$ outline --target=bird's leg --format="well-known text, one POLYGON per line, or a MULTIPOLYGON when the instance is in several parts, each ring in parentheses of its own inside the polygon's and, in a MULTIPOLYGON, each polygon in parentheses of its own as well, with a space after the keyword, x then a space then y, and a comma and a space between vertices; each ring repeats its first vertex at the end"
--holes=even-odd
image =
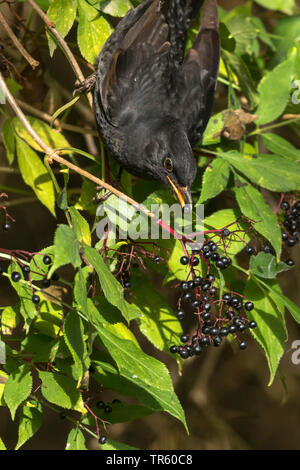
POLYGON ((92 89, 95 85, 97 73, 95 71, 94 73, 87 77, 83 82, 79 82, 78 80, 75 82, 74 93, 82 94, 86 94, 92 90, 92 89))
MULTIPOLYGON (((106 191, 104 195, 101 196, 101 195, 97 193, 95 197, 93 199, 95 203, 100 203, 106 201, 113 193, 110 191, 106 191)), ((120 168, 119 171, 117 178, 113 181, 112 186, 119 188, 121 180, 122 170, 122 168, 120 168)), ((96 186, 97 191, 99 191, 104 188, 101 187, 103 186, 96 186)))

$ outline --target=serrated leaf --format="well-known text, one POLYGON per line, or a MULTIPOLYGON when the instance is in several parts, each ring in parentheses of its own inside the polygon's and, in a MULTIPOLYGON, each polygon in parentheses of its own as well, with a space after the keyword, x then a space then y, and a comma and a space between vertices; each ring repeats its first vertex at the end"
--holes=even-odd
POLYGON ((270 371, 270 377, 269 386, 273 382, 279 363, 284 351, 285 343, 287 339, 287 333, 285 324, 283 303, 279 299, 250 279, 247 281, 244 295, 254 303, 254 310, 248 313, 249 318, 255 320, 257 324, 257 328, 251 332, 255 338, 265 351, 270 371))
POLYGON ((63 328, 64 334, 64 339, 72 355, 74 361, 77 374, 77 387, 79 387, 82 379, 86 371, 88 370, 90 363, 85 342, 83 337, 84 331, 82 321, 77 312, 71 310, 67 315, 65 319, 63 328))
POLYGON ((277 155, 272 155, 242 154, 238 152, 223 152, 219 155, 241 172, 248 178, 256 184, 264 188, 274 191, 287 192, 300 189, 300 164, 292 161, 287 162, 286 160, 277 155))
POLYGON ((67 439, 67 442, 65 450, 87 450, 85 443, 85 438, 82 432, 79 428, 75 428, 70 431, 70 432, 67 439))
POLYGON ((235 176, 235 186, 234 190, 237 201, 241 210, 244 215, 255 222, 254 226, 256 230, 268 240, 273 246, 277 255, 277 259, 279 259, 281 254, 282 243, 280 226, 278 224, 276 215, 270 209, 260 192, 247 181, 239 176, 235 176))
MULTIPOLYGON (((56 30, 60 33, 63 38, 67 35, 71 28, 74 22, 76 17, 77 7, 77 0, 52 0, 49 8, 47 12, 48 18, 55 24, 56 30)), ((56 48, 56 44, 49 33, 47 33, 50 54, 51 58, 56 48)))
POLYGON ((260 97, 259 104, 256 113, 258 117, 257 124, 262 125, 277 119, 284 111, 290 98, 291 86, 295 71, 295 62, 296 54, 294 53, 289 58, 277 66, 263 77, 258 86, 258 90, 260 97))
POLYGON ((100 52, 101 48, 112 32, 112 28, 106 19, 94 8, 84 0, 78 0, 79 18, 78 33, 77 38, 80 51, 82 56, 89 62, 93 64, 100 52))
POLYGON ((76 387, 76 382, 70 378, 58 373, 47 372, 39 371, 39 376, 42 382, 42 386, 41 388, 42 394, 46 400, 63 408, 68 409, 72 409, 80 412, 84 415, 86 412, 82 398, 80 392, 76 387))
POLYGON ((211 199, 219 194, 224 190, 227 185, 230 173, 230 168, 227 162, 222 161, 220 158, 216 158, 207 166, 203 175, 201 194, 201 196, 198 202, 199 204, 211 199))
POLYGON ((250 270, 254 275, 268 279, 273 279, 281 272, 291 269, 287 264, 281 261, 277 263, 275 257, 269 253, 260 252, 255 256, 251 256, 250 263, 250 270))
POLYGON ((32 389, 32 378, 30 372, 30 368, 27 364, 23 364, 11 372, 5 385, 4 392, 4 399, 11 413, 12 419, 14 421, 16 411, 20 404, 27 399, 32 389))
POLYGON ((72 221, 72 225, 75 233, 78 240, 79 241, 86 244, 90 246, 91 244, 91 235, 89 225, 85 218, 73 207, 70 207, 69 210, 71 217, 72 221))
POLYGON ((12 123, 10 119, 6 119, 2 127, 2 139, 6 152, 6 156, 8 161, 10 165, 13 163, 15 155, 15 138, 14 129, 12 123))
POLYGON ((202 138, 201 145, 202 146, 212 145, 220 142, 221 138, 221 133, 224 127, 224 120, 223 113, 221 112, 219 113, 214 115, 209 119, 208 124, 202 138))
POLYGON ((24 405, 20 414, 18 433, 18 441, 15 450, 17 450, 23 445, 38 431, 41 426, 42 422, 42 409, 41 405, 37 402, 30 401, 32 402, 28 402, 24 405))
POLYGON ((56 269, 63 265, 72 264, 75 268, 81 265, 80 249, 80 245, 73 229, 66 225, 60 224, 55 232, 54 243, 54 262, 48 276, 50 277, 56 269))
POLYGON ((30 148, 23 140, 17 137, 16 145, 17 153, 18 163, 24 182, 31 187, 40 201, 48 208, 51 213, 55 216, 55 195, 53 183, 49 174, 46 168, 35 151, 30 148))
POLYGON ((264 145, 273 153, 292 160, 297 162, 300 161, 300 150, 293 146, 292 144, 282 137, 276 134, 270 133, 261 134, 261 138, 264 145))
POLYGON ((130 382, 147 391, 155 400, 157 404, 155 408, 166 411, 181 421, 186 427, 186 423, 183 411, 177 397, 174 392, 171 380, 167 368, 159 361, 147 355, 136 346, 133 342, 116 335, 104 328, 98 327, 97 330, 102 341, 117 365, 121 376, 125 378, 130 382))

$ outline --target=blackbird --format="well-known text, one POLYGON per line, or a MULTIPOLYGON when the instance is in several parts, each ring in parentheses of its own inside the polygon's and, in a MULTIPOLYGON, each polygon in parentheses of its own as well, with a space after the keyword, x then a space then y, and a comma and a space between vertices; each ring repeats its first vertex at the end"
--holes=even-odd
POLYGON ((100 134, 107 147, 120 165, 130 173, 143 178, 154 180, 169 186, 178 198, 179 203, 189 211, 192 206, 190 189, 196 175, 197 165, 192 149, 201 138, 211 115, 219 66, 220 49, 218 27, 217 0, 146 0, 137 7, 129 11, 119 23, 104 45, 99 55, 95 77, 94 108, 100 134), (200 30, 192 47, 185 56, 186 35, 189 26, 203 4, 200 30))

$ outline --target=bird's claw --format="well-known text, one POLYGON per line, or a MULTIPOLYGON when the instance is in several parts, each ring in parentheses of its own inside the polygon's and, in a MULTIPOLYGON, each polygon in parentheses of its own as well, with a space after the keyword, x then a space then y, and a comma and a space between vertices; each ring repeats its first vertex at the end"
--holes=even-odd
POLYGON ((73 94, 86 94, 92 90, 95 85, 97 73, 95 72, 92 74, 83 81, 81 82, 77 80, 75 83, 73 94))

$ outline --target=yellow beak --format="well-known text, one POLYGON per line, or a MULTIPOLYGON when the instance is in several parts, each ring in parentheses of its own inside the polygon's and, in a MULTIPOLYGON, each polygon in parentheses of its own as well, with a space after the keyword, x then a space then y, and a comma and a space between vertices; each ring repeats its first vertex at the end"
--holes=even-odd
POLYGON ((184 208, 188 203, 191 207, 192 201, 191 195, 187 187, 178 187, 167 175, 167 178, 179 202, 182 208, 184 208))

